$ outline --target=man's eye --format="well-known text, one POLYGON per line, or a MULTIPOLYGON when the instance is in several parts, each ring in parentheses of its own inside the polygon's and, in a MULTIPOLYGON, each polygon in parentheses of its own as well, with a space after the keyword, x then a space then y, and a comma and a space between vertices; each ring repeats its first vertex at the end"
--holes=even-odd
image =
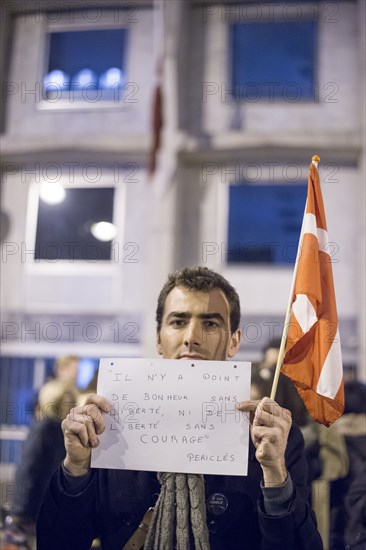
POLYGON ((175 319, 170 322, 170 325, 177 328, 183 327, 185 325, 185 321, 181 319, 175 319))
POLYGON ((206 330, 212 330, 218 328, 218 326, 219 326, 217 322, 209 320, 207 320, 203 322, 203 325, 206 330))

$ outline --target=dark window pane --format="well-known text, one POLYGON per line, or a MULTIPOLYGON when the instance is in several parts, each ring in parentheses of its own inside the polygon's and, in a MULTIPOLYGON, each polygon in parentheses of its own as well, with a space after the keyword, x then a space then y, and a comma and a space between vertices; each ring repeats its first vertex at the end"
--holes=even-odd
POLYGON ((241 185, 230 185, 229 198, 228 253, 227 258, 229 263, 259 263, 292 264, 295 260, 306 200, 306 185, 241 185))
POLYGON ((316 33, 317 27, 314 22, 297 22, 293 23, 246 23, 232 24, 231 29, 232 75, 233 95, 238 99, 255 100, 273 98, 279 98, 291 100, 310 99, 314 98, 314 85, 316 42, 316 33))
POLYGON ((105 242, 96 239, 91 232, 92 225, 101 221, 113 223, 113 215, 114 188, 75 188, 66 190, 66 195, 64 201, 58 204, 52 205, 40 200, 39 205, 36 236, 35 259, 54 260, 82 260, 91 261, 111 259, 111 241, 105 242))
MULTIPOLYGON (((20 425, 29 425, 34 417, 35 407, 37 401, 35 392, 33 388, 34 366, 35 358, 21 357, 0 357, 0 392, 2 407, 1 424, 20 425)), ((14 460, 7 460, 11 462, 14 460)))

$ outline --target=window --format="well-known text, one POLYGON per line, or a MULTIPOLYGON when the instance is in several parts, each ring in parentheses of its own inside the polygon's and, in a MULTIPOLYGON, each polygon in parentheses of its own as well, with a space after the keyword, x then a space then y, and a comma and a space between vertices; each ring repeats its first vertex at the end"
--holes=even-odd
POLYGON ((50 104, 64 98, 68 103, 81 102, 92 104, 101 100, 116 102, 120 100, 126 81, 126 74, 124 61, 126 46, 126 29, 103 29, 99 30, 86 30, 48 33, 49 52, 44 79, 44 94, 50 104))
POLYGON ((2 407, 1 424, 16 425, 29 425, 34 417, 34 411, 37 400, 35 391, 33 387, 33 383, 35 363, 35 359, 30 357, 8 357, 4 356, 0 358, 0 392, 2 407))
POLYGON ((228 253, 227 258, 228 263, 293 264, 295 260, 306 200, 307 185, 256 185, 240 184, 230 186, 229 193, 228 253))
POLYGON ((91 392, 96 392, 96 387, 92 389, 89 388, 89 384, 95 382, 95 386, 96 386, 96 382, 95 378, 99 367, 99 359, 87 358, 84 357, 79 360, 78 371, 77 383, 77 387, 82 390, 87 390, 91 392))
POLYGON ((113 221, 114 188, 109 187, 91 188, 63 188, 57 184, 46 182, 45 187, 41 187, 36 232, 35 260, 46 260, 50 261, 63 260, 84 260, 88 261, 111 260, 112 242, 116 231, 113 221))
POLYGON ((250 101, 282 99, 290 101, 314 99, 315 75, 316 35, 317 28, 314 22, 305 21, 289 23, 276 22, 272 23, 242 23, 232 24, 230 34, 232 58, 232 85, 233 95, 237 100, 241 99, 250 101))

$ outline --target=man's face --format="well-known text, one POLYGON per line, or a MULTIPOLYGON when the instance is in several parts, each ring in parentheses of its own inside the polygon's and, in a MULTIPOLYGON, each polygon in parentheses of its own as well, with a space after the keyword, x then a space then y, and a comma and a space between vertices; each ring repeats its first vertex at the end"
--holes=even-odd
POLYGON ((237 330, 233 335, 230 331, 230 315, 228 302, 223 292, 219 289, 215 289, 208 292, 193 291, 180 286, 174 288, 168 295, 165 302, 161 329, 157 336, 157 351, 163 358, 176 359, 215 360, 223 360, 233 357, 239 349, 241 332, 237 330))

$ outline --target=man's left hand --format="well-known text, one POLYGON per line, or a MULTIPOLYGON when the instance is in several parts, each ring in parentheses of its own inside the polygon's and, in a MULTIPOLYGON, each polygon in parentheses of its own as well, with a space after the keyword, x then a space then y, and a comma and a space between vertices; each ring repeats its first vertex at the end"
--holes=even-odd
POLYGON ((285 462, 285 453, 288 437, 292 422, 290 411, 281 407, 273 400, 265 396, 262 400, 255 400, 240 402, 237 408, 242 411, 250 412, 251 424, 251 437, 256 450, 256 457, 261 465, 263 472, 265 486, 278 486, 285 482, 287 476, 287 472, 285 462))

